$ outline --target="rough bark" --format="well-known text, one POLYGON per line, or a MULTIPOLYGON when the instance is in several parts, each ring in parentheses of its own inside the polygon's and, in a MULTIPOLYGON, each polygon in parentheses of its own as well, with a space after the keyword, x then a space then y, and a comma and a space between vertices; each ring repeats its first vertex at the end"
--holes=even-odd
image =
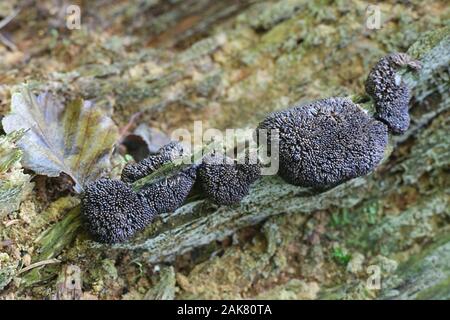
MULTIPOLYGON (((175 212, 162 216, 160 221, 151 226, 144 236, 142 243, 134 244, 127 244, 117 247, 131 249, 143 249, 149 251, 149 262, 157 262, 170 259, 191 249, 225 237, 244 227, 256 224, 272 216, 284 213, 295 213, 307 214, 315 211, 327 209, 331 207, 350 208, 367 199, 383 193, 391 192, 396 184, 389 180, 393 177, 392 173, 398 170, 404 163, 386 169, 380 168, 380 174, 354 180, 321 194, 316 194, 312 191, 289 185, 277 177, 265 177, 254 185, 248 197, 238 206, 217 208, 203 200, 196 201, 182 207, 175 212)), ((412 73, 406 75, 413 88, 416 97, 416 101, 413 107, 413 124, 406 135, 393 140, 394 148, 398 148, 406 140, 424 129, 427 124, 440 114, 449 108, 448 87, 443 83, 434 83, 436 75, 442 72, 448 72, 449 57, 447 52, 450 47, 450 38, 446 36, 418 57, 424 64, 424 75, 415 81, 412 73)), ((438 166, 444 165, 446 154, 439 154, 440 160, 438 166)), ((425 152, 429 145, 417 152, 416 157, 420 157, 420 152, 425 152)), ((448 123, 444 120, 443 127, 448 129, 448 123)), ((438 138, 439 132, 433 132, 434 138, 438 138)), ((418 50, 416 45, 411 51, 418 50)), ((409 161, 421 161, 414 158, 409 161)))

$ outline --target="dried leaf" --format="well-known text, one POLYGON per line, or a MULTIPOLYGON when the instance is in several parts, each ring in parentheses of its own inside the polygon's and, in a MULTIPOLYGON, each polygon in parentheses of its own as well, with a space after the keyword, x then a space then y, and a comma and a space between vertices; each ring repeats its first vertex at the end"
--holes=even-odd
POLYGON ((147 145, 148 149, 150 153, 155 153, 163 146, 170 142, 170 137, 163 132, 155 128, 152 128, 145 124, 141 124, 135 129, 134 134, 141 137, 147 145))
POLYGON ((20 92, 13 93, 11 101, 11 114, 5 117, 2 122, 4 129, 7 133, 20 129, 28 130, 18 144, 23 152, 23 165, 39 174, 54 177, 63 172, 69 175, 75 181, 75 191, 82 192, 84 183, 97 179, 110 165, 110 156, 112 148, 118 137, 118 130, 113 121, 88 101, 76 100, 65 106, 49 93, 44 93, 36 97, 24 86, 20 92))
POLYGON ((160 148, 170 142, 170 137, 163 132, 155 128, 152 128, 145 124, 140 124, 134 131, 133 133, 125 137, 123 143, 127 148, 127 152, 135 159, 133 160, 139 161, 145 158, 150 154, 157 153, 160 148))

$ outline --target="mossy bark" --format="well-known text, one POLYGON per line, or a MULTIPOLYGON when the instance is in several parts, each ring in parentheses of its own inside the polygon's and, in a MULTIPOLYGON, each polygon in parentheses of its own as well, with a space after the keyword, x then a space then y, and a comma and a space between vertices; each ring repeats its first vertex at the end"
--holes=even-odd
MULTIPOLYGON (((448 93, 448 83, 434 83, 437 74, 448 73, 450 39, 447 28, 440 31, 444 36, 436 38, 426 51, 417 46, 413 46, 412 54, 418 50, 421 54, 416 56, 424 63, 422 74, 418 76, 411 72, 403 75, 412 86, 415 98, 412 110, 412 125, 407 134, 393 139, 390 156, 395 157, 396 149, 400 149, 411 139, 416 140, 407 156, 396 163, 386 159, 383 165, 375 174, 353 180, 326 192, 320 193, 286 184, 283 180, 277 177, 264 177, 253 186, 249 195, 239 205, 218 207, 205 200, 196 200, 185 205, 173 213, 164 214, 145 231, 129 243, 113 246, 118 249, 145 251, 149 263, 158 263, 164 261, 173 261, 175 257, 193 249, 224 238, 243 228, 254 225, 281 214, 298 214, 307 216, 320 210, 348 210, 387 194, 396 193, 397 188, 413 185, 426 174, 444 172, 449 163, 448 151, 450 143, 447 132, 449 128, 448 116, 450 107, 448 93)), ((369 247, 378 247, 385 255, 403 250, 422 237, 431 238, 436 230, 435 219, 446 221, 450 213, 449 208, 448 185, 444 180, 443 189, 436 189, 412 207, 395 216, 387 216, 369 230, 359 235, 359 241, 367 242, 369 247), (408 232, 409 236, 405 237, 403 232, 408 232)), ((70 239, 74 234, 66 224, 73 225, 70 221, 76 217, 78 211, 72 211, 58 226, 65 227, 54 229, 40 242, 49 242, 44 245, 45 258, 53 257, 56 253, 48 254, 50 248, 58 253, 67 242, 67 238, 56 239, 48 235, 65 233, 70 239)), ((430 283, 430 288, 422 283, 424 294, 436 286, 445 288, 444 283, 430 283)), ((405 293, 399 292, 398 297, 410 297, 405 293)), ((438 298, 443 291, 435 289, 438 298)), ((78 229, 80 219, 76 218, 75 222, 78 229)), ((409 277, 405 274, 401 277, 409 277)))

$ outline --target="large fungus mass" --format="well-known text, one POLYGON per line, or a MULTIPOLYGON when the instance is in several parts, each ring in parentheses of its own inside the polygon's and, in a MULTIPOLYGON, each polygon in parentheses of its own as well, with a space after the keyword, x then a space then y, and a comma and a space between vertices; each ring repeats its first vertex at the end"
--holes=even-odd
POLYGON ((353 178, 367 174, 373 170, 382 160, 388 140, 388 133, 386 125, 372 118, 362 109, 347 98, 328 98, 304 105, 273 113, 258 125, 258 130, 265 129, 269 130, 274 129, 279 131, 279 153, 274 155, 279 157, 279 175, 289 183, 300 186, 318 188, 326 188, 334 186, 353 178))

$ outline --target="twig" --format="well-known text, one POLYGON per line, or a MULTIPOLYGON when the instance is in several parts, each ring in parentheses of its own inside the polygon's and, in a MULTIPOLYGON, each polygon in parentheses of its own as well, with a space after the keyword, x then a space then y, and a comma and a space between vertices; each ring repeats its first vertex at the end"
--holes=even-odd
POLYGON ((126 135, 130 133, 130 128, 135 124, 136 120, 142 113, 142 111, 140 111, 133 114, 127 124, 120 130, 120 134, 118 140, 118 144, 122 142, 125 139, 126 135))
POLYGON ((47 259, 49 260, 45 260, 34 263, 22 269, 18 272, 19 275, 32 269, 46 265, 60 263, 61 261, 57 259, 47 259))
MULTIPOLYGON (((20 11, 20 9, 14 9, 10 14, 0 21, 0 30, 8 24, 17 16, 20 11)), ((0 41, 8 48, 13 51, 17 51, 17 46, 5 36, 1 33, 0 34, 0 41)))
POLYGON ((12 219, 14 220, 10 220, 6 222, 4 222, 4 226, 6 227, 10 227, 10 226, 18 223, 21 221, 18 219, 12 219))
POLYGON ((13 51, 17 51, 17 46, 11 41, 7 38, 1 33, 0 34, 0 42, 1 42, 8 48, 13 51))
POLYGON ((10 14, 0 21, 0 29, 1 29, 11 22, 18 14, 20 11, 20 9, 14 9, 10 14))

